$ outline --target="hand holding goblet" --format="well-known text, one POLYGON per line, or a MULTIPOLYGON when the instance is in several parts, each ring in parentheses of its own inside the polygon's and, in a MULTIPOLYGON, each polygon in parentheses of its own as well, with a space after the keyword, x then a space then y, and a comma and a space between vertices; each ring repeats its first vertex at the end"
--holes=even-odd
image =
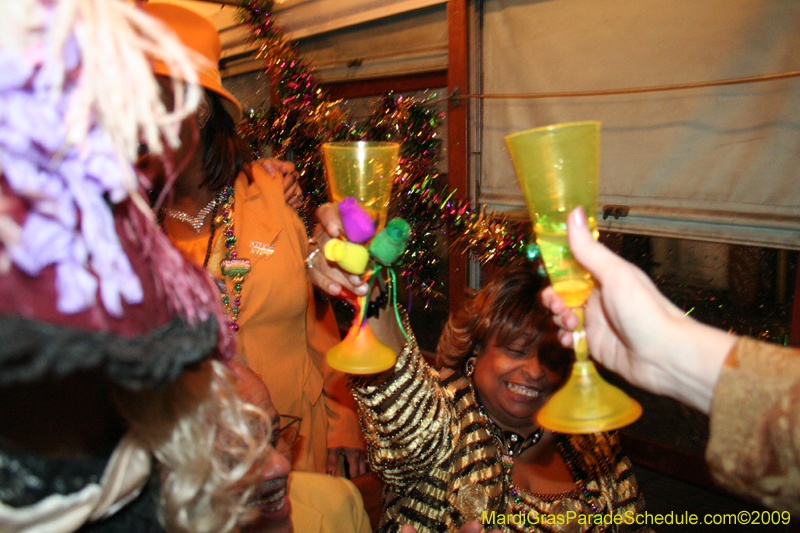
POLYGON ((641 415, 641 406, 620 390, 604 381, 589 358, 588 347, 583 331, 583 306, 591 293, 594 283, 592 277, 573 257, 567 241, 567 216, 576 206, 581 206, 587 215, 587 224, 596 237, 596 214, 599 170, 599 141, 600 125, 597 121, 554 125, 509 135, 506 141, 533 223, 537 243, 553 289, 578 316, 579 324, 574 333, 575 364, 567 382, 538 413, 537 420, 544 427, 564 433, 586 433, 614 429, 630 424, 641 415))
MULTIPOLYGON (((709 414, 714 389, 723 363, 739 338, 724 331, 706 326, 692 319, 665 297, 643 271, 591 239, 582 210, 577 208, 569 215, 568 228, 570 245, 575 255, 597 279, 598 285, 587 304, 587 332, 591 351, 603 365, 617 373, 634 385, 654 393, 671 397, 709 414)), ((560 333, 562 344, 570 347, 574 341, 572 333, 579 320, 550 287, 542 293, 543 302, 554 314, 554 321, 563 329, 560 333)))
POLYGON ((391 190, 399 156, 399 143, 363 142, 327 143, 322 146, 332 200, 337 203, 344 232, 341 239, 333 239, 324 244, 324 256, 350 274, 362 276, 362 280, 368 283, 367 294, 358 297, 356 317, 345 339, 329 350, 326 356, 331 367, 352 374, 366 374, 377 373, 391 368, 396 360, 396 352, 376 339, 366 321, 369 293, 375 273, 384 267, 390 267, 403 251, 410 232, 408 224, 397 218, 385 228, 391 190))

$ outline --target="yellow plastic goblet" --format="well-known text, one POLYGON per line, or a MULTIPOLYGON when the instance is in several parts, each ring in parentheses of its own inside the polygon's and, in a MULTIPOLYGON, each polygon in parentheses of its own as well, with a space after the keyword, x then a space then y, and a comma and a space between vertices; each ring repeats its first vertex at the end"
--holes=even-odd
MULTIPOLYGON (((325 143, 322 148, 332 201, 338 203, 347 198, 354 198, 375 223, 375 233, 385 226, 393 182, 398 163, 400 145, 396 143, 359 141, 325 143)), ((367 296, 358 297, 359 310, 345 339, 325 353, 328 363, 333 369, 352 374, 370 374, 382 372, 394 366, 397 357, 394 351, 377 339, 364 319, 364 311, 368 303, 367 296)))
POLYGON ((590 227, 597 237, 596 216, 598 190, 600 122, 578 122, 552 125, 508 135, 505 139, 533 223, 537 243, 553 288, 578 315, 581 325, 576 329, 574 346, 576 359, 570 377, 562 388, 554 394, 537 415, 537 420, 543 427, 564 433, 587 433, 612 430, 633 423, 642 413, 641 406, 621 390, 606 382, 599 374, 589 357, 583 326, 583 307, 595 284, 590 274, 574 259, 568 245, 566 219, 572 209, 582 205, 590 227))
POLYGON ((393 181, 397 169, 400 143, 359 141, 357 142, 337 142, 325 143, 322 148, 332 201, 339 202, 349 197, 355 198, 366 212, 372 217, 376 224, 376 232, 381 230, 385 225, 393 181))

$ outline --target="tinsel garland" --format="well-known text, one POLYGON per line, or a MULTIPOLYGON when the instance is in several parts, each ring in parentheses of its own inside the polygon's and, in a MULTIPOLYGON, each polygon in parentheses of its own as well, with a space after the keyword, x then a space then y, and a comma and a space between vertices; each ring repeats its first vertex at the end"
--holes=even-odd
POLYGON ((276 157, 293 161, 300 174, 300 181, 305 193, 305 214, 310 221, 317 207, 329 199, 320 150, 323 142, 350 140, 394 141, 402 143, 400 169, 395 179, 390 214, 405 218, 412 227, 412 236, 402 260, 403 273, 411 290, 427 304, 431 298, 442 296, 445 275, 436 250, 439 242, 445 238, 453 252, 472 255, 483 263, 493 260, 503 264, 523 255, 526 241, 523 225, 512 225, 505 218, 483 209, 475 210, 441 179, 436 169, 442 143, 435 133, 443 114, 432 109, 435 95, 423 100, 391 93, 383 97, 370 117, 357 125, 340 101, 331 101, 315 78, 312 67, 300 57, 295 47, 287 41, 271 14, 273 2, 266 0, 244 0, 239 7, 240 18, 250 27, 253 41, 259 46, 259 56, 265 61, 265 70, 275 82, 276 101, 270 109, 253 111, 242 126, 242 132, 257 153, 264 147, 272 146, 276 157))

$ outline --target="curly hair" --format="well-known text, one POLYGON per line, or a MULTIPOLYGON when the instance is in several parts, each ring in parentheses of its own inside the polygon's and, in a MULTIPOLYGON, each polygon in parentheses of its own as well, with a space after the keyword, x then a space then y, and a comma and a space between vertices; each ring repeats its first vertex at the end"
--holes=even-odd
POLYGON ((137 436, 153 453, 162 471, 162 485, 159 500, 159 518, 166 531, 173 533, 228 533, 254 518, 252 509, 246 503, 263 477, 259 465, 266 455, 271 438, 271 425, 268 417, 260 408, 243 401, 234 389, 232 372, 216 360, 206 360, 197 369, 187 371, 177 380, 158 389, 135 392, 122 389, 114 391, 118 406, 137 436))
POLYGON ((539 293, 546 285, 546 281, 531 266, 513 265, 500 270, 487 285, 478 291, 471 291, 461 309, 451 315, 439 339, 436 352, 436 364, 441 367, 447 367, 461 370, 465 359, 479 351, 481 347, 493 342, 498 346, 508 346, 521 337, 525 337, 525 349, 539 347, 538 354, 542 364, 555 371, 565 374, 571 359, 571 352, 561 347, 556 340, 556 328, 549 313, 539 300, 539 293))

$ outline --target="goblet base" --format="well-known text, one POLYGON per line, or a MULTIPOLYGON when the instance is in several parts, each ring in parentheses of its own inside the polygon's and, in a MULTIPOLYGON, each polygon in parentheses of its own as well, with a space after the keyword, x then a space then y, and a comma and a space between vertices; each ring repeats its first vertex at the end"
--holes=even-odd
POLYGON ((350 329, 344 340, 327 351, 326 358, 329 365, 336 370, 346 373, 361 375, 380 373, 391 368, 395 365, 397 356, 393 349, 378 340, 374 335, 369 325, 366 323, 362 326, 356 322, 350 329))
POLYGON ((590 361, 575 361, 571 374, 566 384, 552 396, 537 414, 537 421, 542 427, 562 433, 575 434, 592 433, 616 429, 629 425, 638 419, 642 413, 642 406, 618 388, 610 384, 600 376, 594 364, 590 361))

